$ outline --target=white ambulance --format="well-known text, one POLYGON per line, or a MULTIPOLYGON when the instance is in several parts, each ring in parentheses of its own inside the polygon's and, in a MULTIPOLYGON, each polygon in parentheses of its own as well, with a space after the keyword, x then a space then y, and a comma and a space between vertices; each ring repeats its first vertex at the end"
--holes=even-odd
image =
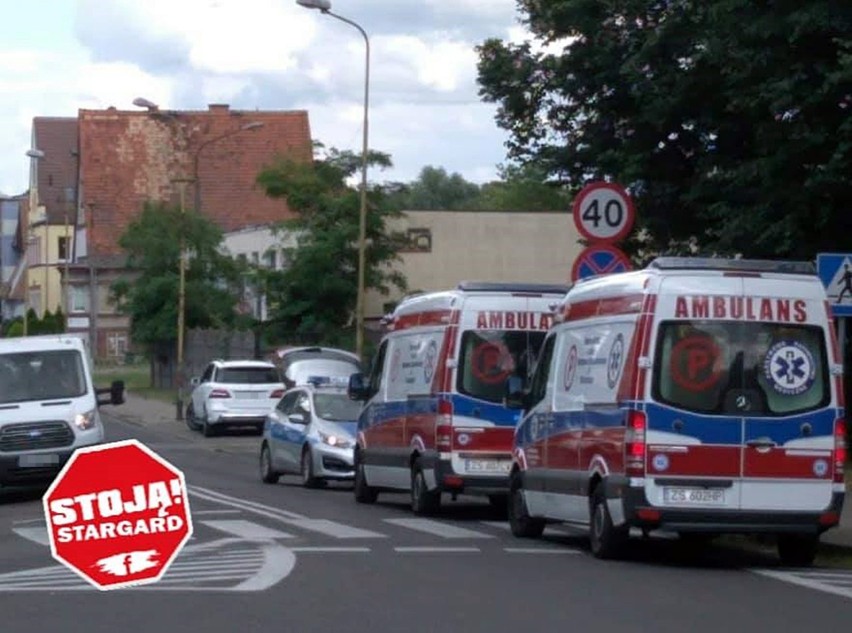
POLYGON ((814 560, 820 534, 839 523, 844 496, 845 431, 841 360, 825 292, 810 263, 659 257, 643 270, 600 277, 576 283, 558 308, 554 326, 544 344, 528 390, 521 390, 515 376, 507 382, 507 405, 525 410, 515 437, 509 513, 512 530, 517 536, 538 536, 548 521, 568 522, 588 527, 593 553, 602 558, 618 555, 631 527, 680 533, 684 538, 702 541, 722 533, 776 534, 779 554, 784 564, 807 565, 814 560))
POLYGON ((358 373, 350 378, 349 396, 365 402, 358 423, 355 457, 355 499, 362 503, 375 502, 379 491, 410 491, 412 510, 421 515, 439 510, 442 492, 486 495, 496 507, 505 505, 514 429, 520 416, 503 405, 504 383, 510 374, 526 375, 553 320, 552 308, 564 297, 568 286, 515 283, 463 282, 456 289, 413 296, 401 302, 388 320, 389 331, 380 343, 369 377, 358 373))

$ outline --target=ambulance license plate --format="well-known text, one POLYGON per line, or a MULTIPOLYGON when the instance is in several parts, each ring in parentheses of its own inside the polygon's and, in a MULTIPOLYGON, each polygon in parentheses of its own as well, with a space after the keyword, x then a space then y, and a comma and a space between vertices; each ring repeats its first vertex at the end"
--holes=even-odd
POLYGON ((34 467, 39 467, 55 465, 59 463, 59 454, 34 454, 32 455, 23 455, 18 458, 18 466, 23 468, 34 467))
POLYGON ((511 460, 498 460, 476 459, 467 459, 465 465, 466 472, 472 473, 507 474, 511 471, 511 460))
POLYGON ((725 489, 681 488, 666 487, 664 490, 664 502, 668 504, 691 505, 725 505, 725 489))

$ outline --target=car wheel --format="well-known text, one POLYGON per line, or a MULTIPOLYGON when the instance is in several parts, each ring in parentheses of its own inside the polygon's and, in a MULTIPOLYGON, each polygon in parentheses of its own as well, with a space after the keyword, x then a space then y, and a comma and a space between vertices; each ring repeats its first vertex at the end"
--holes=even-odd
POLYGON ((371 504, 376 502, 378 497, 378 490, 367 485, 364 467, 356 452, 356 461, 354 483, 354 494, 356 502, 366 504, 371 504))
POLYGON ((268 444, 264 443, 261 449, 260 460, 260 474, 261 478, 264 483, 273 484, 279 482, 280 474, 275 471, 272 466, 271 453, 268 444))
POLYGON ((607 559, 616 558, 621 554, 630 532, 625 527, 616 528, 613 523, 608 509, 602 483, 595 487, 590 504, 590 542, 592 554, 599 559, 607 559))
POLYGON ((818 550, 819 540, 818 536, 802 535, 779 535, 777 543, 777 547, 779 556, 783 565, 791 567, 809 567, 813 564, 818 550))
POLYGON ((520 474, 516 472, 511 478, 507 511, 510 528, 513 535, 520 538, 539 538, 543 533, 546 525, 544 519, 531 517, 528 512, 523 493, 523 486, 520 474))
POLYGON ((209 422, 206 416, 202 422, 202 430, 204 437, 211 437, 215 435, 215 430, 209 422))
POLYGON ((194 431, 198 431, 201 427, 196 418, 193 406, 191 402, 187 407, 185 414, 185 418, 187 426, 190 430, 194 431))
POLYGON ((314 475, 314 468, 312 454, 309 448, 306 446, 302 451, 300 472, 303 486, 307 488, 314 488, 319 487, 320 482, 314 475))
POLYGON ((428 515, 435 514, 440 508, 441 494, 439 490, 429 491, 425 479, 423 469, 418 458, 413 466, 411 476, 411 503, 412 511, 417 515, 428 515))

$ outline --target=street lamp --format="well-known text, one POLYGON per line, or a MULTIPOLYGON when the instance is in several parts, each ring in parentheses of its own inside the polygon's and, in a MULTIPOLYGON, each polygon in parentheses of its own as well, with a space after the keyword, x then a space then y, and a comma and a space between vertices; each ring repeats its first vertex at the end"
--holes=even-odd
POLYGON ((363 128, 362 163, 362 175, 359 220, 358 259, 358 282, 356 306, 356 354, 361 357, 363 353, 365 297, 366 238, 367 194, 368 128, 369 89, 370 57, 370 50, 369 39, 364 29, 353 21, 331 12, 331 0, 296 0, 299 5, 306 8, 319 10, 323 14, 333 17, 356 28, 364 38, 366 47, 365 68, 363 128))

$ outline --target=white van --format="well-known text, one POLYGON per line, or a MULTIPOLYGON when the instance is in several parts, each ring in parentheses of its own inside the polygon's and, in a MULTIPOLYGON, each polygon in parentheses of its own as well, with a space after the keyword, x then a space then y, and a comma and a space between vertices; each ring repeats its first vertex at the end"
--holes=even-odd
POLYGON ((810 263, 663 257, 643 270, 578 281, 558 308, 528 391, 520 390, 520 377, 509 380, 507 404, 524 410, 515 438, 509 519, 516 536, 538 536, 548 521, 570 522, 587 527, 595 556, 616 556, 633 526, 645 531, 664 530, 697 542, 726 532, 774 535, 784 564, 807 565, 814 560, 820 534, 838 524, 844 499, 845 428, 841 362, 830 309, 823 287, 810 263))
POLYGON ((100 404, 123 404, 124 383, 116 380, 109 389, 95 389, 92 377, 93 364, 85 340, 78 336, 60 334, 0 339, 0 486, 47 485, 53 480, 75 449, 104 442, 104 431, 98 408, 100 404))

